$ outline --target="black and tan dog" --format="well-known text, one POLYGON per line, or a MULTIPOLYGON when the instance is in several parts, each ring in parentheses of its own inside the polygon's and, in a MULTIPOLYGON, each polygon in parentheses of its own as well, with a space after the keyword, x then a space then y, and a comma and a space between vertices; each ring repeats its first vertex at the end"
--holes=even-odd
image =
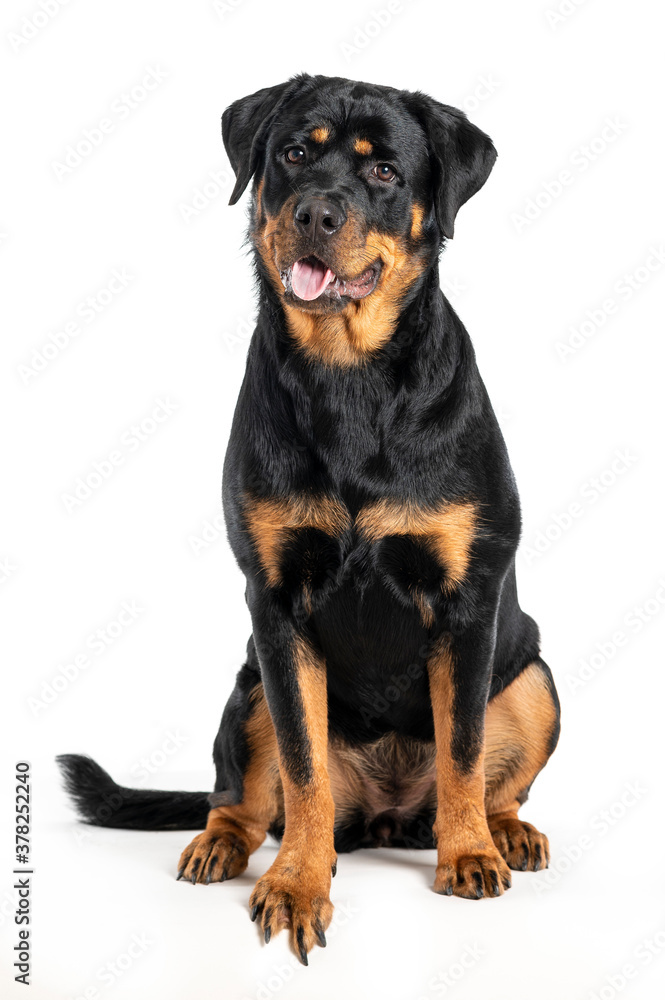
POLYGON ((59 758, 83 818, 100 825, 154 829, 205 828, 182 854, 178 877, 204 884, 241 874, 268 831, 282 840, 278 856, 250 895, 251 919, 260 919, 266 940, 287 923, 302 962, 331 921, 330 883, 338 853, 376 844, 437 848, 435 891, 474 899, 501 895, 510 885, 510 869, 536 870, 548 864, 547 838, 517 816, 532 783, 555 747, 559 728, 558 701, 549 669, 540 657, 537 626, 517 604, 514 558, 520 532, 519 500, 502 436, 478 371, 468 334, 439 289, 438 257, 460 207, 485 183, 497 155, 491 141, 459 111, 423 95, 343 80, 304 75, 237 101, 223 115, 223 137, 237 180, 230 202, 235 203, 253 178, 250 236, 256 260, 260 308, 226 458, 223 495, 230 544, 246 578, 253 633, 214 746, 215 793, 146 792, 121 788, 88 757, 59 758))

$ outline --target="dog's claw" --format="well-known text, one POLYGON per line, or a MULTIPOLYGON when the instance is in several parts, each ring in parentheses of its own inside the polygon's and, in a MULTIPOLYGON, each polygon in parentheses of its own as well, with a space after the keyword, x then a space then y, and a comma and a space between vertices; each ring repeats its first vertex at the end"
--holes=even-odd
POLYGON ((271 868, 256 884, 249 901, 250 915, 253 921, 259 914, 259 924, 266 943, 276 937, 286 925, 289 929, 290 946, 294 954, 303 965, 308 965, 308 952, 318 944, 322 947, 326 946, 325 930, 331 922, 333 906, 326 893, 329 885, 329 873, 333 858, 329 856, 319 870, 306 866, 301 854, 278 857, 271 868))
POLYGON ((184 872, 184 867, 183 867, 178 870, 178 872, 176 878, 176 880, 180 880, 183 876, 184 872))
POLYGON ((296 937, 298 948, 299 957, 303 965, 307 966, 308 962, 307 951, 304 944, 304 926, 299 926, 297 932, 296 937))

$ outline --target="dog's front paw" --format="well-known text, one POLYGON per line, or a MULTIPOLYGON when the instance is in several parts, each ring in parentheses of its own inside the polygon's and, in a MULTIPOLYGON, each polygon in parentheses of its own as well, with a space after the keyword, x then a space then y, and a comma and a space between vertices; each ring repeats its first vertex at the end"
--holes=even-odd
POLYGON ((292 947, 304 965, 308 964, 307 955, 316 942, 324 948, 326 944, 325 933, 332 919, 333 906, 329 898, 330 880, 330 866, 320 870, 309 865, 300 857, 278 856, 270 869, 257 883, 250 898, 250 915, 252 920, 259 919, 266 943, 285 926, 289 926, 292 947))
POLYGON ((219 831, 208 830, 196 836, 182 854, 179 862, 177 879, 185 879, 193 883, 203 883, 220 882, 240 875, 247 867, 249 855, 248 843, 241 834, 233 830, 219 831))
POLYGON ((435 892, 446 895, 454 895, 470 899, 499 896, 511 886, 511 878, 509 869, 498 850, 491 845, 485 849, 462 853, 455 857, 439 858, 434 886, 435 892))

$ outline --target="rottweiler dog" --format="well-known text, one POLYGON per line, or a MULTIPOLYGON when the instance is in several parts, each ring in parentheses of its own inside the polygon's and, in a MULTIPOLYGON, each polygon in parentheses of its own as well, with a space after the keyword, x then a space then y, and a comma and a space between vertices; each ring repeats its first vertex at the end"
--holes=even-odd
POLYGON ((315 942, 323 946, 333 910, 329 895, 338 853, 376 845, 437 849, 435 892, 472 899, 500 896, 511 884, 510 869, 537 870, 549 862, 548 838, 517 816, 533 781, 555 748, 559 731, 559 703, 549 668, 539 655, 538 626, 518 606, 514 557, 520 533, 520 506, 506 447, 478 369, 468 334, 439 288, 438 260, 461 206, 484 185, 497 156, 491 140, 460 111, 418 92, 306 74, 238 100, 222 115, 223 140, 236 176, 231 205, 253 181, 249 234, 255 260, 259 309, 225 461, 223 499, 230 544, 244 574, 253 635, 214 743, 215 787, 213 794, 122 789, 88 757, 60 757, 70 791, 84 819, 100 825, 149 829, 203 829, 181 855, 177 878, 207 884, 239 876, 268 832, 282 841, 278 854, 250 896, 251 918, 259 920, 266 941, 286 924, 303 964, 315 942))

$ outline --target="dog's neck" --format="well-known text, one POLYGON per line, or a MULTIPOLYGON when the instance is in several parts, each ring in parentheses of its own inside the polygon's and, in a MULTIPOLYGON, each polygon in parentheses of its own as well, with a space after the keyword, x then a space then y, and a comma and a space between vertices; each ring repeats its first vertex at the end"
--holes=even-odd
POLYGON ((444 454, 471 424, 485 405, 479 394, 479 379, 468 334, 439 289, 438 268, 434 263, 399 313, 397 325, 388 342, 360 364, 342 366, 323 363, 303 350, 289 331, 281 299, 267 281, 261 288, 261 305, 243 389, 257 416, 250 433, 259 439, 262 474, 275 493, 292 491, 295 481, 303 491, 325 492, 332 483, 344 484, 346 501, 353 502, 348 483, 349 476, 370 491, 387 469, 406 468, 412 484, 420 481, 430 466, 448 461, 444 454))
MULTIPOLYGON (((277 289, 272 275, 266 273, 259 260, 257 269, 263 318, 281 348, 279 354, 285 360, 300 358, 311 367, 322 367, 331 373, 367 373, 374 368, 415 363, 421 355, 426 355, 430 366, 440 352, 439 347, 446 328, 451 333, 445 314, 456 319, 439 286, 438 256, 427 262, 422 262, 419 271, 400 296, 389 280, 384 295, 371 294, 367 299, 351 303, 342 311, 332 314, 319 314, 302 310, 285 301, 281 289, 277 289)), ((446 354, 452 345, 448 342, 446 354)))

